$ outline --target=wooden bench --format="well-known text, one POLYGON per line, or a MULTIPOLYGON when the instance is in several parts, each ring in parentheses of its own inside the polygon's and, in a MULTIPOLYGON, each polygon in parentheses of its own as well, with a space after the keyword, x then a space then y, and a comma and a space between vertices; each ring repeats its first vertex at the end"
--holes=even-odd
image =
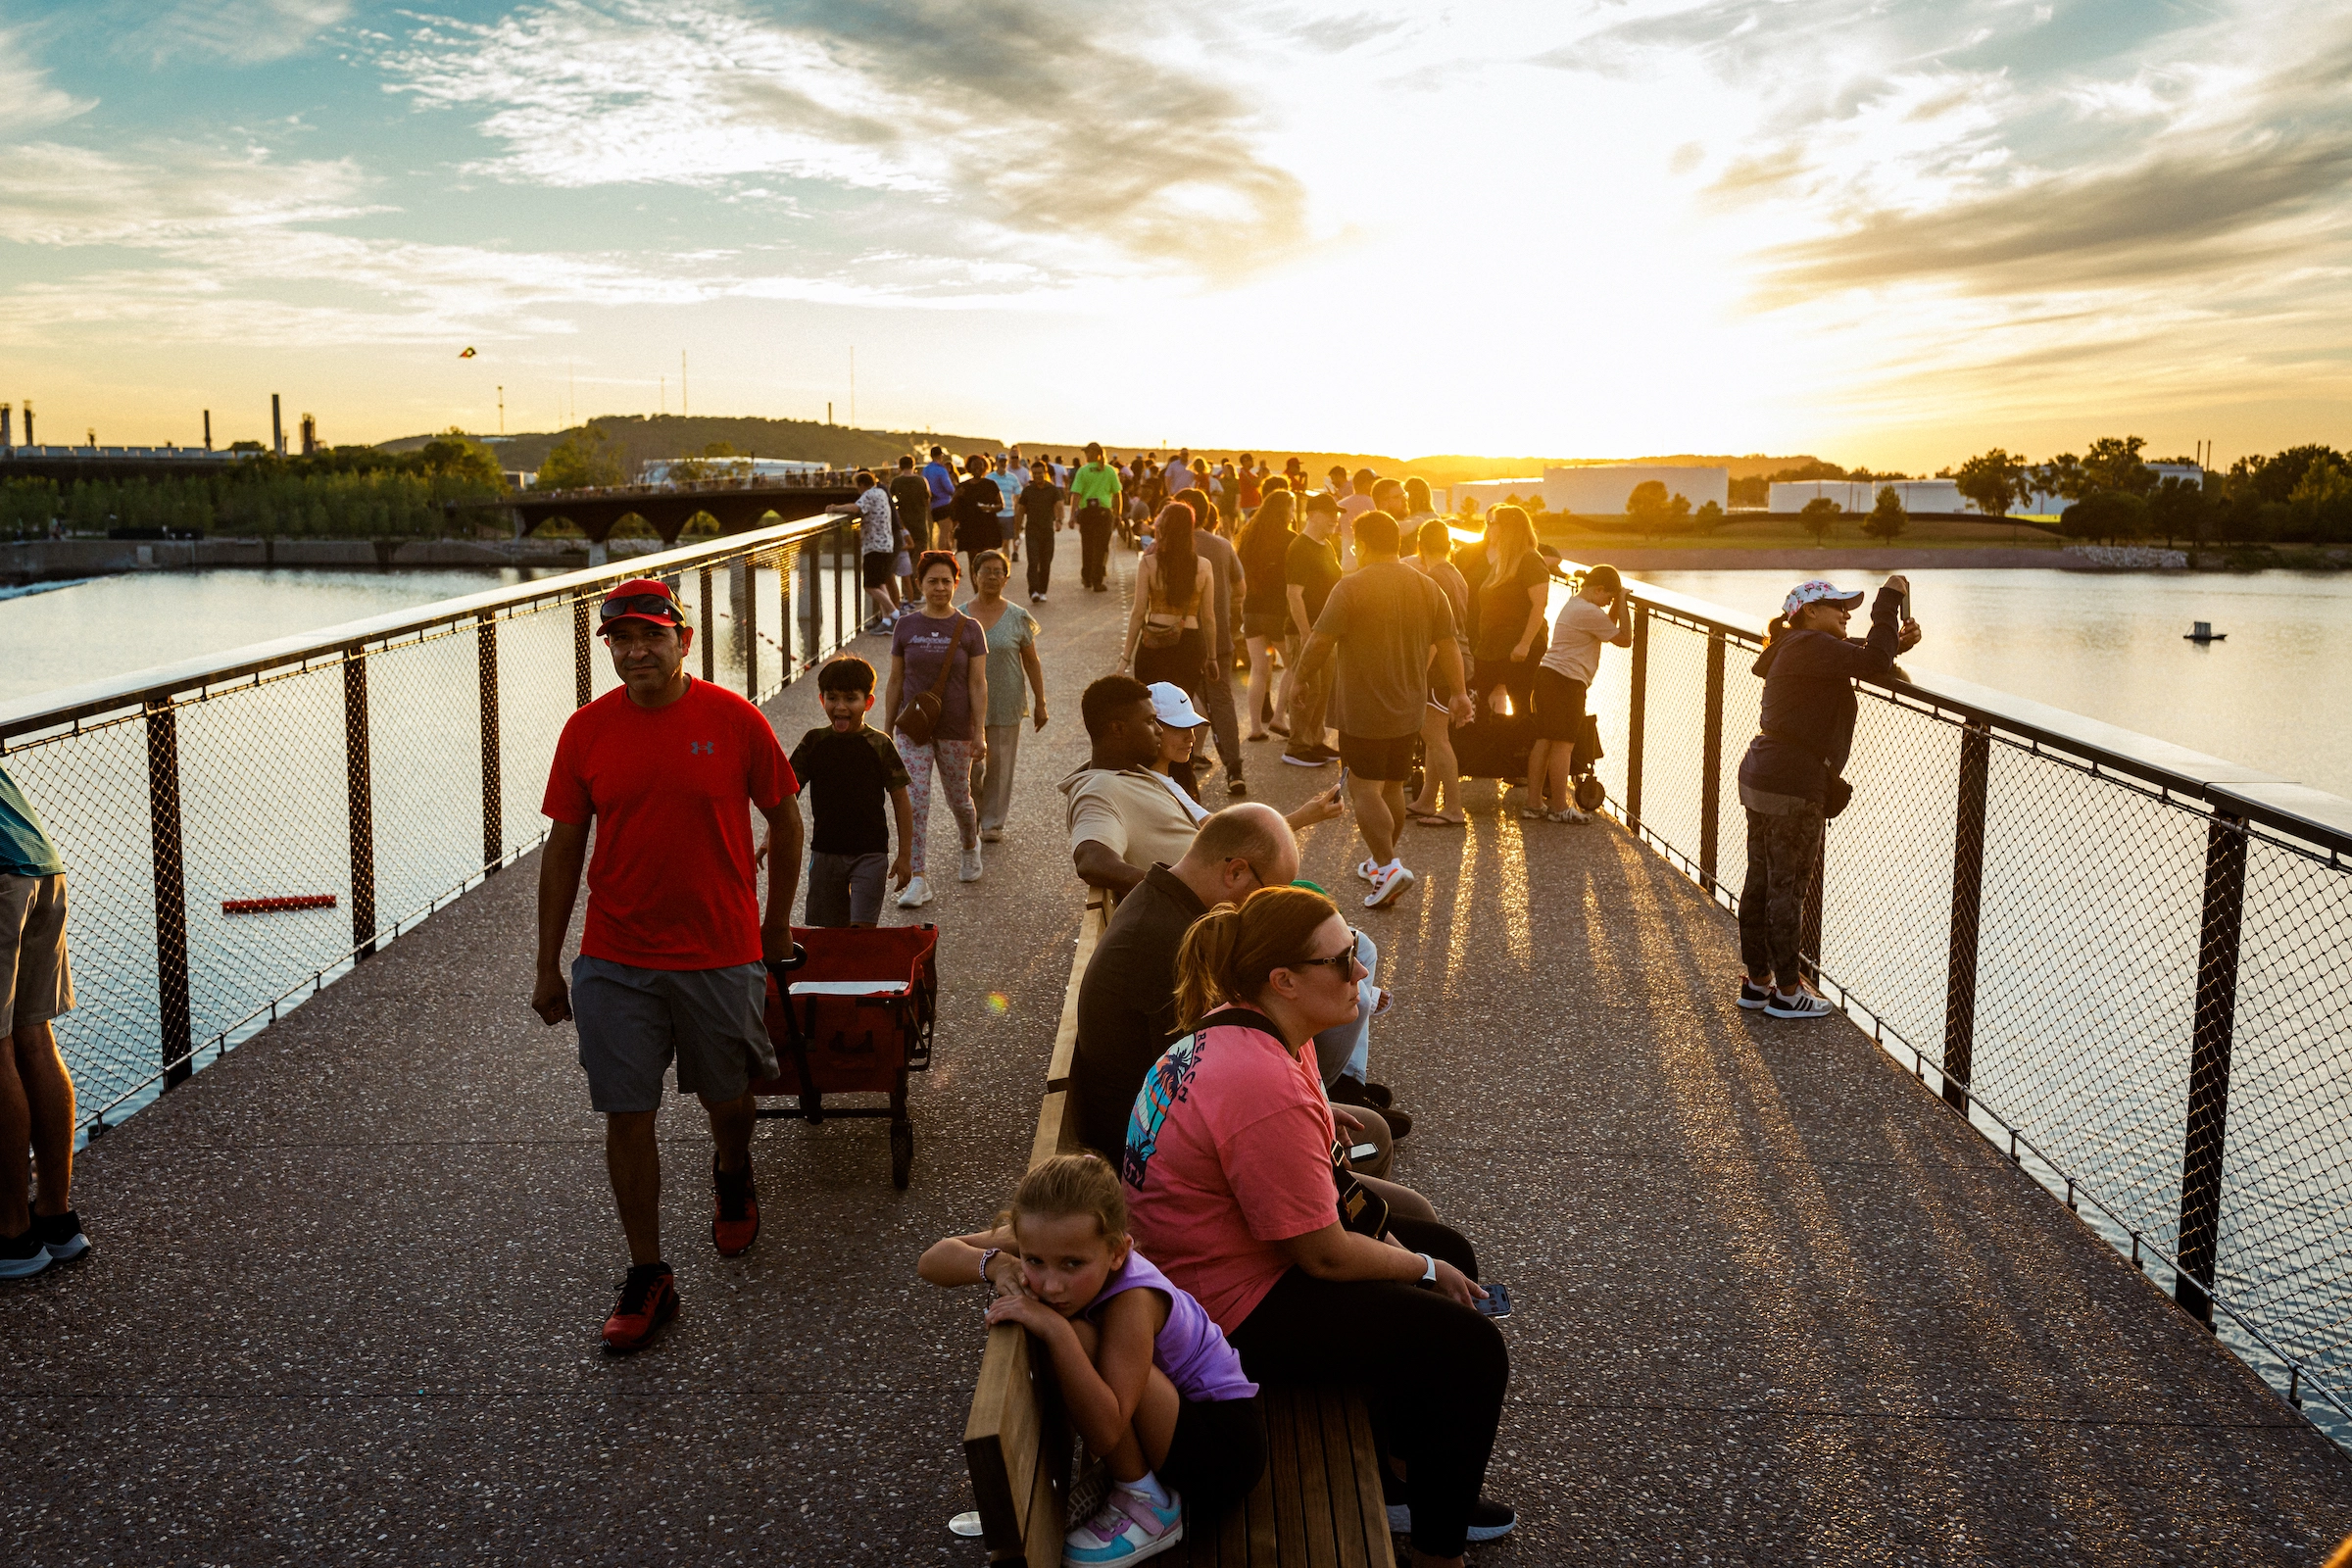
MULTIPOLYGON (((1185 1543, 1159 1560, 1207 1568, 1396 1568, 1368 1412, 1357 1392, 1331 1388, 1284 1387, 1261 1393, 1269 1443, 1268 1470, 1247 1501, 1205 1521, 1188 1512, 1185 1543)), ((1065 1510, 1074 1441, 1055 1390, 1052 1368, 1024 1330, 1004 1325, 989 1334, 963 1443, 990 1563, 1058 1568, 1068 1524, 1065 1510)), ((1081 978, 1111 910, 1106 896, 1090 893, 1048 1071, 1048 1089, 1032 1143, 1029 1166, 1078 1148, 1069 1085, 1081 978)))

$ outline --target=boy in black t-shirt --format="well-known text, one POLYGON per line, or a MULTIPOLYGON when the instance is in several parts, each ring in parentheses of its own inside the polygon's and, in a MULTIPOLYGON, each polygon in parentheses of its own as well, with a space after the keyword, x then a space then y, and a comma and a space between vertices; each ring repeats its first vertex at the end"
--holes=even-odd
POLYGON ((821 666, 818 676, 820 698, 830 723, 808 730, 791 755, 795 773, 813 808, 805 923, 811 926, 872 927, 878 924, 884 897, 885 864, 892 841, 884 811, 886 798, 898 831, 896 858, 887 859, 891 888, 905 888, 912 875, 909 777, 893 741, 863 721, 875 699, 875 669, 861 658, 842 656, 821 666))

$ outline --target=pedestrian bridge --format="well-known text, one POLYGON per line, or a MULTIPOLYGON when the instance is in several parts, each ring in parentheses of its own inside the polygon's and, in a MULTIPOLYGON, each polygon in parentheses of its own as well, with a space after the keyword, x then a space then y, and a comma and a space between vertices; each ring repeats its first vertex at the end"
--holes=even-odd
MULTIPOLYGON (((894 1192, 881 1124, 762 1122, 755 1144, 766 1230, 748 1257, 724 1264, 707 1248, 706 1131, 692 1106, 665 1109, 666 1227, 684 1308, 654 1350, 613 1363, 596 1338, 624 1259, 569 1027, 547 1030, 530 1014, 534 861, 524 854, 88 1147, 76 1188, 96 1255, 0 1294, 6 1439, 0 1524, 12 1563, 819 1562, 980 1564, 983 1549, 945 1529, 972 1501, 957 1445, 983 1339, 979 1296, 919 1285, 912 1263, 928 1241, 984 1219, 1023 1169, 1079 914, 1054 783, 1085 759, 1074 692, 1115 662, 1121 601, 1065 591, 1038 611, 1057 719, 1024 743, 1012 819, 978 884, 936 883, 942 987, 935 1065, 916 1085, 913 1184, 894 1192)), ((1392 909, 1367 914, 1397 1006, 1374 1031, 1375 1069, 1417 1118, 1395 1174, 1428 1194, 1513 1293, 1511 1395, 1489 1487, 1522 1521, 1473 1562, 2316 1563, 2352 1524, 2352 1463, 2250 1369, 1892 1053, 1844 1018, 1792 1029, 1736 1008, 1732 918, 1676 864, 1619 824, 1523 824, 1473 784, 1466 830, 1411 830, 1403 852, 1423 881, 1392 909)), ((1255 791, 1287 809, 1324 780, 1250 748, 1255 791)), ((1351 886, 1346 821, 1307 834, 1303 875, 1351 886)), ((811 680, 766 702, 786 745, 820 718, 811 680)), ((514 769, 504 788, 528 809, 540 782, 514 769)))

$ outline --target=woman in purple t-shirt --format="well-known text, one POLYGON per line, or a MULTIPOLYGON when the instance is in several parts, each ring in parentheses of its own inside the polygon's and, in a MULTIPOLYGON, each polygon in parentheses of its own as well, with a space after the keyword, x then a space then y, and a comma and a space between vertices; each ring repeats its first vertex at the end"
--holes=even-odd
POLYGON ((1017 1323, 1035 1335, 1052 1356, 1067 1414, 1091 1450, 1105 1457, 1113 1483, 1099 1511, 1068 1532, 1069 1561, 1118 1561, 1152 1554, 1181 1539, 1186 1504, 1202 1523, 1248 1496, 1264 1469, 1267 1441, 1255 1384, 1245 1375, 1238 1355, 1200 1303, 1148 1261, 1132 1245, 1122 1182, 1102 1157, 1092 1153, 1055 1156, 1028 1173, 993 1231, 939 1241, 922 1256, 917 1271, 933 1285, 992 1284, 1000 1293, 986 1316, 989 1324, 1017 1323))
POLYGON ((962 573, 952 552, 930 550, 915 564, 922 599, 914 613, 903 613, 892 630, 892 651, 883 710, 910 779, 912 878, 897 900, 899 907, 917 907, 933 899, 925 877, 932 778, 935 771, 959 830, 962 852, 959 879, 969 883, 982 877, 978 816, 972 794, 972 769, 987 759, 984 724, 988 702, 986 634, 977 622, 955 608, 952 600, 962 573), (927 741, 917 746, 899 727, 898 717, 908 700, 938 690, 941 703, 927 741), (943 687, 939 681, 943 662, 953 662, 943 687))

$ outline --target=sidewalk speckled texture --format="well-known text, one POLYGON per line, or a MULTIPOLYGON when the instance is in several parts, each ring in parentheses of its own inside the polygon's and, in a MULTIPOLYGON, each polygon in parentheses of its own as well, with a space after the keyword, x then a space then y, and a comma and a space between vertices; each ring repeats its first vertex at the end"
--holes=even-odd
MULTIPOLYGON (((707 1137, 691 1105, 664 1112, 667 1239, 684 1311, 655 1350, 608 1363, 595 1339, 623 1260, 569 1028, 544 1030, 527 1011, 535 863, 506 872, 90 1150, 77 1196, 99 1250, 84 1265, 1 1291, 0 1556, 14 1564, 764 1562, 982 1565, 984 1552, 944 1528, 970 1501, 958 1443, 980 1344, 979 1301, 912 1279, 922 1244, 986 1218, 1025 1157, 1076 918, 1054 783, 1085 756, 1077 693, 1115 659, 1119 597, 1081 595, 1067 579, 1040 615, 1054 721, 1024 741, 1011 833, 975 886, 936 877, 944 987, 936 1066, 914 1085, 914 1185, 893 1191, 880 1122, 762 1123, 756 1148, 765 1234, 749 1257, 723 1263, 708 1249, 707 1137)), ((1488 1274, 1513 1287, 1511 1402, 1489 1490, 1521 1511, 1516 1536, 1472 1551, 1474 1563, 2315 1563, 2352 1524, 2352 1466, 2105 1247, 1842 1022, 1775 1026, 1731 1004, 1731 922, 1614 828, 1523 824, 1475 785, 1467 830, 1414 830, 1404 853, 1425 879, 1393 909, 1356 915, 1380 939, 1398 1008, 1375 1033, 1375 1068, 1419 1119, 1396 1167, 1477 1242, 1488 1274)), ((1250 746, 1254 786, 1286 808, 1328 780, 1250 746)), ((1309 835, 1306 875, 1344 891, 1357 850, 1337 822, 1309 835)), ((771 707, 787 746, 817 717, 812 681, 771 707)))

